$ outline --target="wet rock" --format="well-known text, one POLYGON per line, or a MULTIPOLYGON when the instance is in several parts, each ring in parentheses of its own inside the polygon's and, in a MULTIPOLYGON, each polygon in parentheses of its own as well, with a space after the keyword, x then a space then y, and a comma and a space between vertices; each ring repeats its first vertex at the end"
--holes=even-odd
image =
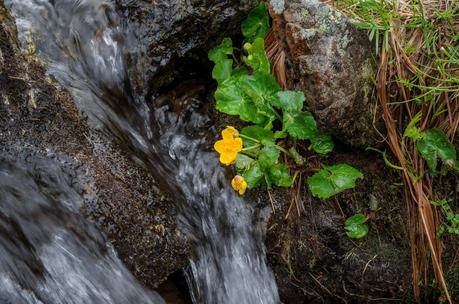
POLYGON ((250 10, 258 4, 258 0, 241 0, 235 1, 227 0, 211 1, 195 0, 187 1, 183 0, 177 1, 164 0, 148 1, 117 0, 116 2, 121 15, 125 17, 129 27, 135 31, 135 35, 139 41, 146 62, 138 69, 148 69, 147 77, 150 81, 150 90, 158 89, 187 73, 195 74, 203 71, 202 65, 208 65, 207 51, 218 43, 225 37, 237 35, 240 33, 240 24, 250 10))
POLYGON ((330 133, 337 139, 348 145, 362 147, 377 145, 379 138, 374 126, 381 128, 381 121, 376 102, 372 95, 373 85, 371 79, 375 74, 373 59, 374 51, 365 31, 357 28, 351 19, 328 5, 317 0, 270 0, 273 19, 273 27, 276 38, 286 53, 287 57, 286 65, 290 88, 303 90, 307 98, 308 107, 314 114, 321 128, 330 133))
POLYGON ((88 180, 92 181, 94 189, 89 189, 97 199, 87 203, 83 213, 103 230, 112 241, 119 255, 129 268, 145 285, 154 287, 162 282, 170 274, 186 265, 190 249, 187 240, 178 232, 176 224, 176 210, 173 203, 161 192, 152 177, 128 156, 128 152, 118 147, 116 143, 107 139, 105 135, 89 128, 85 119, 77 110, 69 94, 47 75, 44 67, 38 62, 31 49, 26 55, 20 49, 14 22, 4 7, 3 0, 0 0, 0 158, 14 158, 21 154, 41 155, 45 158, 49 155, 61 155, 80 165, 88 180))

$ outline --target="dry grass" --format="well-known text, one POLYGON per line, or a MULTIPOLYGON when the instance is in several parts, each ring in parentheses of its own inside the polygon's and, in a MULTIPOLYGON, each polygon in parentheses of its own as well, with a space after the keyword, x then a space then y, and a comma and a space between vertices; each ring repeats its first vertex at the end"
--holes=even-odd
POLYGON ((331 3, 359 21, 359 25, 368 30, 372 39, 376 42, 379 61, 379 68, 376 78, 376 89, 379 102, 382 108, 386 129, 385 139, 400 165, 405 185, 408 216, 407 223, 411 248, 413 275, 413 288, 416 299, 420 301, 421 291, 419 286, 428 286, 429 255, 431 259, 435 277, 443 292, 444 300, 452 303, 443 273, 441 240, 435 237, 440 221, 437 211, 430 202, 436 198, 432 190, 432 177, 426 168, 426 164, 418 152, 412 139, 403 137, 404 129, 416 114, 423 115, 419 125, 422 130, 435 127, 444 131, 453 143, 458 128, 459 120, 459 75, 458 71, 459 57, 458 41, 459 23, 459 9, 457 1, 438 0, 434 1, 397 1, 375 0, 363 2, 344 0, 331 3))
MULTIPOLYGON (((443 300, 452 302, 443 273, 441 240, 435 237, 441 218, 431 202, 437 198, 432 189, 433 177, 427 169, 425 162, 418 152, 413 140, 403 136, 406 127, 416 115, 422 115, 418 125, 419 129, 439 128, 447 134, 452 143, 455 139, 459 124, 459 5, 457 0, 329 0, 327 2, 355 19, 357 25, 367 30, 370 38, 375 44, 376 56, 379 61, 379 68, 375 80, 377 97, 383 112, 386 130, 380 134, 387 143, 398 162, 404 181, 406 197, 408 237, 411 248, 413 275, 413 291, 417 300, 421 302, 421 288, 429 286, 429 268, 433 268, 436 280, 443 291, 443 300)), ((287 88, 285 65, 285 54, 271 32, 266 39, 265 47, 272 66, 272 71, 283 88, 287 88)), ((287 216, 299 206, 292 194, 292 200, 287 216)))
POLYGON ((287 89, 287 80, 285 64, 285 52, 280 46, 274 35, 272 29, 268 34, 265 40, 265 50, 270 61, 272 69, 272 73, 276 78, 282 89, 285 90, 287 89))

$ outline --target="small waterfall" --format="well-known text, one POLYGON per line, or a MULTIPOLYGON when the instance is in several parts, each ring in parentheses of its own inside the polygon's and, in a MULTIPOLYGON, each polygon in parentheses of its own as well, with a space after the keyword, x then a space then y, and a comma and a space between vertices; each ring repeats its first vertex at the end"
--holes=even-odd
POLYGON ((82 165, 74 163, 71 159, 56 155, 22 155, 18 151, 19 158, 0 158, 0 303, 28 304, 33 303, 99 303, 103 304, 124 303, 158 304, 164 303, 156 293, 148 291, 137 282, 116 255, 114 250, 96 228, 88 224, 78 211, 84 201, 97 199, 87 189, 91 187, 91 181, 83 179, 82 165))
MULTIPOLYGON (((136 51, 135 39, 117 15, 110 2, 102 0, 6 0, 16 19, 21 39, 25 45, 32 38, 40 56, 47 63, 49 73, 71 92, 79 109, 87 116, 92 127, 105 131, 108 136, 119 143, 130 147, 133 159, 150 171, 162 185, 164 190, 172 194, 180 210, 179 225, 195 243, 195 255, 190 263, 189 282, 195 303, 279 303, 274 277, 267 266, 263 241, 264 231, 256 222, 255 211, 229 187, 229 181, 215 153, 206 151, 206 144, 202 138, 193 138, 187 135, 187 129, 199 127, 207 119, 190 106, 187 110, 192 114, 175 113, 166 105, 152 109, 141 93, 134 91, 126 69, 126 61, 137 62, 143 57, 136 51)), ((78 256, 79 252, 74 253, 70 247, 69 252, 78 256)), ((144 303, 138 301, 124 303, 144 303)), ((95 290, 100 287, 94 283, 95 290)), ((58 277, 59 272, 52 273, 58 277)))

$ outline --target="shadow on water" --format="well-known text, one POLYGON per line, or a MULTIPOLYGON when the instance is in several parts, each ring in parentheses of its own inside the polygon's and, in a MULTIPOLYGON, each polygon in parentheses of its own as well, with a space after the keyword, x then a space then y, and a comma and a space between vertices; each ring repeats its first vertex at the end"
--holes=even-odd
MULTIPOLYGON (((170 101, 151 109, 144 99, 145 94, 132 89, 132 81, 137 81, 135 87, 141 87, 144 82, 142 74, 128 76, 126 62, 135 62, 134 66, 141 66, 142 56, 136 47, 135 40, 115 12, 110 2, 101 0, 6 0, 7 4, 15 16, 21 39, 26 47, 32 40, 37 47, 38 54, 47 63, 49 73, 71 92, 78 108, 87 116, 92 127, 104 131, 108 136, 131 151, 132 158, 149 171, 175 199, 180 211, 178 219, 181 228, 195 243, 195 254, 191 261, 188 279, 194 303, 279 303, 277 288, 272 274, 266 264, 265 250, 263 242, 264 232, 260 225, 254 224, 254 210, 228 186, 228 179, 215 154, 207 151, 204 137, 193 138, 188 135, 190 129, 206 128, 209 119, 195 111, 200 104, 192 101, 186 109, 178 113, 172 111, 170 101)), ((93 248, 82 241, 82 237, 63 224, 47 225, 47 221, 34 224, 33 232, 25 238, 34 238, 34 234, 48 234, 58 236, 39 243, 48 250, 44 257, 40 255, 35 267, 37 275, 54 266, 52 260, 66 262, 76 268, 67 267, 65 277, 80 278, 80 267, 70 256, 89 265, 97 265, 99 250, 90 255, 93 248), (63 247, 67 255, 62 256, 57 248, 63 247)), ((89 278, 87 294, 116 298, 117 290, 121 290, 113 280, 92 272, 86 274, 89 278)), ((63 277, 63 269, 49 271, 56 285, 47 285, 45 280, 40 281, 43 286, 40 293, 32 292, 30 296, 50 297, 48 303, 60 303, 52 297, 54 293, 70 293, 63 277)), ((34 271, 27 264, 30 259, 36 258, 36 244, 22 245, 20 253, 25 264, 25 271, 34 271)), ((138 287, 114 257, 110 248, 106 263, 115 264, 120 268, 117 275, 129 280, 133 290, 138 287)), ((95 230, 80 231, 86 241, 94 243, 95 230)), ((64 197, 74 193, 64 184, 62 188, 55 186, 64 197)), ((149 296, 148 291, 137 294, 141 300, 129 301, 123 303, 140 303, 149 296)), ((18 174, 29 174, 20 165, 11 165, 18 174)), ((0 265, 0 271, 14 265, 12 261, 5 260, 0 265)), ((68 201, 57 196, 49 204, 61 204, 68 201)), ((78 231, 86 226, 78 221, 72 226, 78 231)), ((36 187, 36 197, 43 196, 42 188, 36 187)), ((87 303, 102 303, 96 298, 88 298, 87 303)), ((29 190, 21 186, 18 190, 25 196, 29 190)), ((75 208, 59 209, 63 212, 77 212, 75 208)), ((21 222, 16 225, 20 231, 28 222, 21 222)), ((23 210, 22 217, 31 217, 27 210, 23 210)), ((17 279, 9 279, 10 284, 20 284, 17 279)), ((14 238, 10 238, 3 246, 7 248, 14 238)), ((34 215, 40 217, 42 213, 38 209, 34 215)), ((42 174, 52 176, 53 172, 46 171, 42 174)), ((64 181, 57 178, 56 185, 64 181)), ((30 201, 31 206, 40 202, 30 201)), ((19 267, 16 272, 23 272, 19 267)), ((149 298, 157 301, 155 296, 149 298)))

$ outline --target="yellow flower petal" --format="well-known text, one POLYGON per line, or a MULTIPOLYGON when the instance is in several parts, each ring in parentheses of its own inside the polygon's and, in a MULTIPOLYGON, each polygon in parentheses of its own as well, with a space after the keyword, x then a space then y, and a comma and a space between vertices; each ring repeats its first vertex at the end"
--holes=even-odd
POLYGON ((226 144, 225 140, 220 140, 216 142, 215 141, 214 148, 215 150, 220 153, 224 153, 224 152, 226 148, 226 144))
POLYGON ((222 132, 222 138, 225 139, 233 139, 239 137, 239 133, 235 128, 231 126, 227 126, 222 132))
POLYGON ((224 153, 220 154, 220 162, 228 166, 229 165, 235 162, 235 161, 237 157, 237 153, 235 152, 230 152, 228 153, 224 153))
POLYGON ((242 150, 243 146, 243 142, 241 138, 235 138, 232 136, 238 131, 234 129, 234 131, 228 129, 233 127, 229 127, 221 133, 227 138, 225 138, 214 143, 214 148, 220 155, 220 160, 223 164, 228 165, 234 163, 236 159, 238 153, 242 150), (233 135, 230 135, 231 131, 233 135))
POLYGON ((247 187, 247 183, 243 177, 239 175, 236 175, 233 179, 231 183, 232 186, 235 191, 237 191, 240 195, 244 195, 244 194, 246 191, 247 187))
POLYGON ((231 145, 232 149, 236 152, 240 152, 243 148, 243 142, 241 138, 236 138, 232 140, 231 145))

